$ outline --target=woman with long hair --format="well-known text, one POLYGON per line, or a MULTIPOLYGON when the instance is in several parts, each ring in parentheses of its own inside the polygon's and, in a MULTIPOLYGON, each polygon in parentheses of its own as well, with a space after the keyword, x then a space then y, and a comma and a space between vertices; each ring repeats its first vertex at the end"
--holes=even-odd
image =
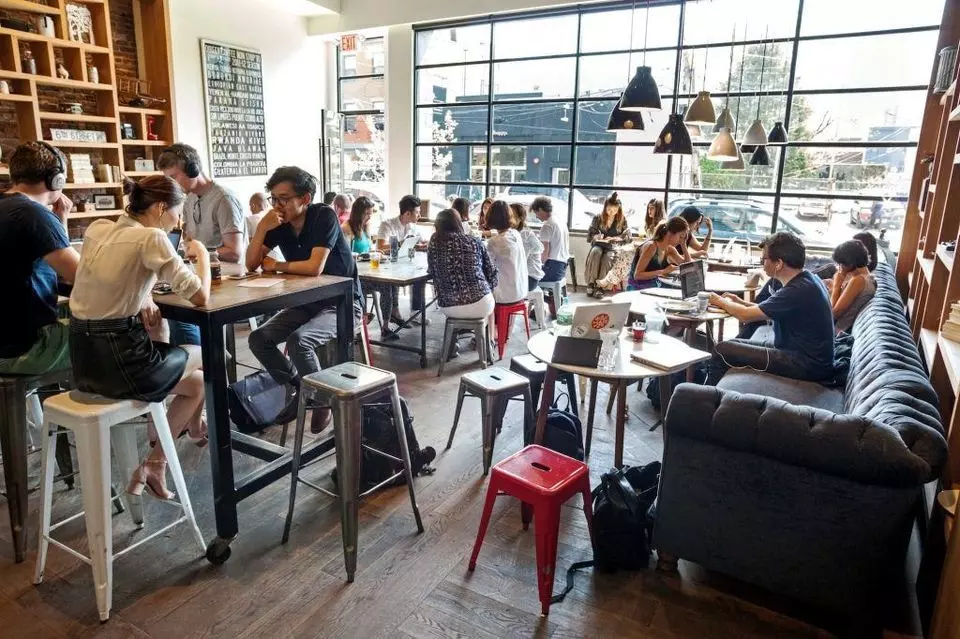
POLYGON ((510 203, 510 208, 513 228, 519 232, 526 259, 528 279, 528 292, 536 288, 544 274, 541 260, 543 245, 536 232, 526 226, 527 209, 522 203, 510 203))
POLYGON ((701 210, 693 206, 687 206, 678 216, 687 222, 689 229, 683 244, 676 248, 686 260, 702 258, 707 256, 713 233, 712 220, 708 217, 704 216, 701 210), (695 237, 695 232, 699 229, 701 222, 707 226, 707 233, 702 242, 695 237))
POLYGON ((487 214, 494 201, 493 197, 486 197, 481 203, 477 222, 479 230, 484 231, 490 231, 486 221, 487 214))
POLYGON ((527 298, 528 291, 528 278, 527 261, 520 234, 513 228, 511 211, 507 203, 502 200, 497 200, 491 206, 487 215, 487 224, 491 231, 497 231, 489 240, 487 246, 493 264, 499 272, 499 281, 493 291, 494 298, 497 304, 512 304, 527 298))
POLYGON ((591 245, 586 261, 585 276, 589 295, 596 297, 602 297, 602 290, 596 287, 596 281, 603 278, 610 270, 613 265, 619 246, 630 241, 631 233, 624 214, 622 205, 617 192, 613 192, 605 199, 602 212, 595 216, 588 230, 587 237, 591 245))
POLYGON ((849 331, 859 313, 876 294, 876 280, 869 268, 870 254, 863 242, 855 239, 844 242, 835 248, 832 257, 838 268, 830 286, 831 302, 836 332, 849 331))
POLYGON ((665 218, 665 211, 663 201, 654 197, 647 203, 644 221, 644 227, 645 237, 649 239, 653 234, 656 228, 665 218))
POLYGON ((451 203, 451 208, 459 214, 463 223, 465 224, 469 223, 469 215, 470 201, 467 199, 462 197, 458 197, 451 203))
MULTIPOLYGON (((208 304, 211 278, 208 250, 197 239, 184 242, 186 258, 196 263, 196 274, 184 263, 166 234, 180 224, 185 194, 174 180, 161 174, 123 185, 130 202, 116 222, 100 218, 86 229, 76 280, 70 299, 71 321, 70 349, 76 389, 116 399, 131 399, 148 402, 162 402, 169 394, 174 396, 166 414, 173 437, 187 433, 200 445, 206 445, 206 426, 202 418, 205 388, 199 346, 174 346, 151 339, 162 322, 151 292, 158 279, 169 284, 173 293, 199 306, 208 304)), ((166 458, 160 446, 155 446, 131 478, 127 491, 137 496, 145 489, 159 499, 173 498, 165 483, 166 458)))
POLYGON ((369 225, 375 206, 370 198, 361 195, 352 204, 349 216, 345 222, 341 225, 341 229, 350 247, 352 253, 360 254, 369 253, 372 246, 369 230, 369 225))
POLYGON ((689 230, 687 222, 682 217, 673 217, 657 226, 651 238, 645 241, 637 250, 631 267, 628 290, 637 290, 659 286, 658 278, 676 271, 677 265, 687 260, 677 251, 676 245, 685 241, 685 237, 689 230))

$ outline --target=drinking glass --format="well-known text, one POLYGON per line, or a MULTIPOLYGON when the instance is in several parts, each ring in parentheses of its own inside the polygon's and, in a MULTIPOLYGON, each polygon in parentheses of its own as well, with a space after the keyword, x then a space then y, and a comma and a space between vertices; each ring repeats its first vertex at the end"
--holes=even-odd
POLYGON ((598 365, 598 369, 604 371, 612 371, 616 369, 620 332, 618 328, 604 328, 599 330, 602 342, 598 365))
POLYGON ((377 251, 372 251, 370 254, 370 264, 372 269, 379 269, 380 265, 381 257, 381 253, 377 251))

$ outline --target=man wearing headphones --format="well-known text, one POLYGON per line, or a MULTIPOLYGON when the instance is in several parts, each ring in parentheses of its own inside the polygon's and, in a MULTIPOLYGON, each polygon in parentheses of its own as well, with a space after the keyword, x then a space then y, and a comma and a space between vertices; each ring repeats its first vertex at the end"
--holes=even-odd
POLYGON ((62 192, 66 179, 66 161, 59 151, 44 141, 24 142, 8 158, 13 185, 0 199, 0 253, 6 261, 6 273, 0 280, 0 296, 13 312, 0 313, 0 374, 38 375, 69 368, 68 328, 66 320, 58 320, 57 295, 57 278, 74 281, 80 256, 70 245, 67 233, 67 216, 73 204, 62 192))

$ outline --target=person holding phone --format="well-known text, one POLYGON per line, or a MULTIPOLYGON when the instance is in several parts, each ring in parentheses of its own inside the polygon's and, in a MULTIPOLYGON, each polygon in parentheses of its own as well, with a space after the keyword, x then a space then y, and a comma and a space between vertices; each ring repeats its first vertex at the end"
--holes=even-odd
POLYGON ((683 257, 677 250, 676 246, 684 241, 689 229, 687 222, 682 217, 674 217, 657 227, 651 239, 646 241, 636 250, 634 260, 630 270, 628 290, 639 290, 659 286, 658 278, 671 274, 677 269, 676 265, 685 261, 683 257))

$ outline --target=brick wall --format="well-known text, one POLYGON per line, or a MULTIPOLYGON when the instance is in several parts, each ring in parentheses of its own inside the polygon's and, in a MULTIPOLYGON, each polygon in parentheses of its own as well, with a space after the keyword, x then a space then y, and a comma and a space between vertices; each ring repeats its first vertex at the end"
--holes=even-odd
POLYGON ((110 5, 111 26, 113 38, 114 55, 117 77, 138 78, 138 61, 133 12, 133 0, 111 0, 110 5))

